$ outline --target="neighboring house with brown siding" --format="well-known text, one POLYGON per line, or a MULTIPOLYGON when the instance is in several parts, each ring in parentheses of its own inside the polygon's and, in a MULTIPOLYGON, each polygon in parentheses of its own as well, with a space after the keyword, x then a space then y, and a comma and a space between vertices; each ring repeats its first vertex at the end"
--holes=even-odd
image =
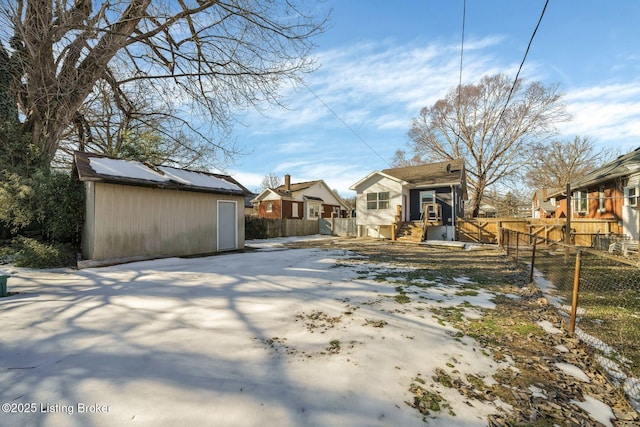
POLYGON ((82 252, 84 260, 123 260, 204 254, 244 248, 244 217, 245 195, 250 194, 248 190, 229 176, 148 164, 140 162, 116 159, 90 153, 76 152, 74 156, 79 178, 86 186, 86 211, 82 239, 82 252))
MULTIPOLYGON (((622 223, 623 233, 636 241, 639 236, 639 222, 638 203, 640 192, 640 147, 628 154, 621 156, 597 169, 585 176, 570 183, 571 195, 571 206, 572 218, 616 219, 622 223)), ((549 193, 549 198, 556 198, 556 218, 566 218, 567 212, 567 199, 566 188, 549 193)))
POLYGON ((252 200, 257 216, 264 218, 285 219, 312 219, 338 217, 342 217, 346 215, 347 208, 339 197, 328 186, 323 180, 310 181, 292 184, 290 175, 285 175, 285 183, 278 187, 265 189, 258 196, 252 200))

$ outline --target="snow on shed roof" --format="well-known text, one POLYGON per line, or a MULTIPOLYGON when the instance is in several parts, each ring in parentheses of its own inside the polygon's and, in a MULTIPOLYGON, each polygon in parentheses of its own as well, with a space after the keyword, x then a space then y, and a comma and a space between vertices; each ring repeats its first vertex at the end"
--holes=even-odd
POLYGON ((91 153, 75 152, 75 158, 80 179, 84 181, 100 181, 136 185, 155 186, 169 188, 218 193, 234 193, 241 195, 251 193, 230 176, 182 169, 165 166, 157 166, 137 161, 115 159, 91 153))

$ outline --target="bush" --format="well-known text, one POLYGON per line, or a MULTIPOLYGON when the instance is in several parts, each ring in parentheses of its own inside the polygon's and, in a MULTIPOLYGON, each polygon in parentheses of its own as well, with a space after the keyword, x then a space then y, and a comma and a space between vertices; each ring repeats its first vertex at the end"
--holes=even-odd
POLYGON ((52 242, 69 243, 79 243, 81 230, 84 218, 85 200, 85 194, 83 184, 77 179, 69 174, 60 172, 55 172, 39 178, 37 196, 39 203, 37 218, 37 224, 45 240, 52 242))
POLYGON ((12 244, 15 256, 14 263, 17 267, 40 268, 49 268, 73 266, 76 261, 76 250, 74 245, 68 244, 49 244, 40 242, 34 239, 18 236, 13 240, 12 244))
POLYGON ((84 189, 82 184, 74 177, 67 173, 59 172, 39 171, 30 177, 22 177, 13 173, 5 173, 0 182, 0 220, 13 235, 20 234, 26 234, 30 236, 40 236, 42 240, 50 242, 79 244, 80 238, 80 233, 84 217, 84 189))
POLYGON ((18 174, 5 172, 0 181, 0 219, 11 233, 15 234, 29 227, 35 221, 37 206, 36 193, 33 187, 31 180, 21 177, 18 174))

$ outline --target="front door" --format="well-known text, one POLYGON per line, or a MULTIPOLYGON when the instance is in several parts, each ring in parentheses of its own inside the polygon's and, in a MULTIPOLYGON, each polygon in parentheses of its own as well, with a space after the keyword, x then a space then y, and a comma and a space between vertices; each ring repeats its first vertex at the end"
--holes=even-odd
POLYGON ((436 203, 435 191, 420 191, 420 211, 421 215, 424 213, 424 217, 430 218, 435 214, 435 208, 434 204, 436 203), (425 205, 428 205, 427 212, 424 212, 425 205))

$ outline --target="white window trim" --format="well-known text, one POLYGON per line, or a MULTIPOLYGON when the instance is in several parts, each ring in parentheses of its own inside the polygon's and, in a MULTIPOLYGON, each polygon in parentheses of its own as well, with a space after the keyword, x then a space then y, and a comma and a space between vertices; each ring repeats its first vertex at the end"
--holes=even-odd
POLYGON ((266 201, 266 207, 265 209, 267 213, 269 213, 273 212, 273 203, 270 201, 266 201))
POLYGON ((588 193, 585 191, 574 191, 572 198, 573 206, 572 206, 575 213, 580 213, 587 214, 589 209, 588 200, 588 193), (586 209, 581 209, 583 204, 583 199, 586 206, 586 209))
POLYGON ((629 187, 624 187, 624 205, 626 206, 637 207, 638 199, 638 188, 634 186, 627 186, 629 187), (633 190, 633 195, 630 195, 630 190, 633 190))
POLYGON ((385 191, 383 192, 374 192, 366 193, 365 196, 366 210, 385 210, 390 208, 390 192, 385 191), (381 197, 382 194, 386 194, 386 198, 382 199, 381 197), (373 198, 369 198, 369 195, 375 195, 375 199, 373 198), (380 207, 385 205, 386 203, 386 207, 380 207))
POLYGON ((598 198, 598 211, 603 214, 606 210, 605 205, 605 189, 604 185, 599 187, 598 198))

